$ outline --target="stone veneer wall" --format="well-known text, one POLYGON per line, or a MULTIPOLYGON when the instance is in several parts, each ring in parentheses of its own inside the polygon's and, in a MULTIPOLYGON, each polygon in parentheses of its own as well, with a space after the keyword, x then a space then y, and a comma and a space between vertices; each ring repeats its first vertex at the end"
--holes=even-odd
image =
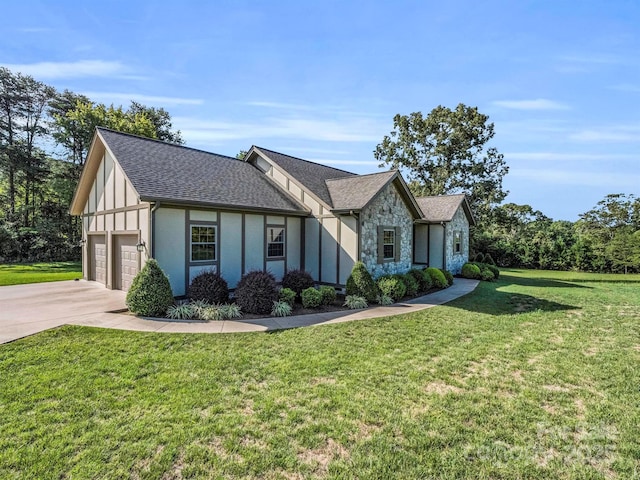
POLYGON ((413 217, 396 188, 392 183, 366 208, 360 213, 360 227, 361 259, 374 278, 385 274, 404 273, 412 267, 413 247, 413 217), (390 261, 378 264, 377 233, 378 225, 397 227, 401 227, 400 252, 400 262, 390 261))
POLYGON ((452 220, 446 224, 445 245, 446 268, 454 275, 460 273, 463 265, 468 262, 469 254, 469 223, 461 205, 456 212, 452 220), (462 243, 461 253, 456 254, 454 251, 454 231, 460 231, 462 243))

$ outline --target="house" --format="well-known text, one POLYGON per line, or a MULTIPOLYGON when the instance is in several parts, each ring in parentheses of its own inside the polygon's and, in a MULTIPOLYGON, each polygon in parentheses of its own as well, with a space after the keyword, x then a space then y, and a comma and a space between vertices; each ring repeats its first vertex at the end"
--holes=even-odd
POLYGON ((319 284, 343 287, 355 261, 361 259, 374 276, 407 271, 415 264, 444 266, 457 272, 468 256, 468 226, 474 221, 464 196, 415 199, 398 170, 359 175, 254 146, 242 160, 101 128, 97 128, 70 210, 71 214, 83 217, 83 278, 103 283, 108 288, 126 290, 148 258, 155 258, 168 276, 175 295, 184 295, 191 280, 202 270, 216 269, 233 288, 245 272, 258 269, 271 271, 279 280, 288 269, 306 269, 319 284))

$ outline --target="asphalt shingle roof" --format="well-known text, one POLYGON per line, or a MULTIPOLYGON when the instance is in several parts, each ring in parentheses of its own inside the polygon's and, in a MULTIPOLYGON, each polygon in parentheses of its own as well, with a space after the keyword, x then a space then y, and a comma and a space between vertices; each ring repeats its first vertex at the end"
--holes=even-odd
POLYGON ((417 197, 416 200, 423 213, 423 219, 432 222, 447 222, 452 220, 458 208, 465 199, 465 194, 456 194, 454 195, 431 196, 425 197, 417 197))
POLYGON ((395 174, 395 171, 387 171, 378 173, 326 180, 326 184, 328 188, 332 202, 334 210, 359 210, 366 206, 371 200, 387 183, 395 174))
POLYGON ((356 174, 283 154, 260 147, 254 147, 261 152, 284 170, 301 184, 329 206, 336 207, 332 203, 332 199, 325 180, 341 178, 358 176, 356 174))
POLYGON ((99 127, 99 132, 138 193, 143 200, 161 200, 185 203, 199 204, 300 213, 306 213, 305 208, 283 192, 255 167, 237 159, 133 135, 118 132, 99 127))

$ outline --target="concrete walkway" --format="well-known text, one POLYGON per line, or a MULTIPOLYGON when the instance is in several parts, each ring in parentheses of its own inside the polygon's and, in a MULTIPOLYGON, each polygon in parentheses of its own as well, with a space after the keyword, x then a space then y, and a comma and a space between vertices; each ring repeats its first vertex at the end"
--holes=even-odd
POLYGON ((95 282, 62 282, 4 287, 0 287, 0 343, 4 343, 52 328, 67 324, 126 330, 171 333, 230 333, 268 331, 309 326, 322 325, 389 316, 414 312, 446 303, 471 292, 477 287, 478 281, 457 278, 451 287, 409 301, 388 306, 378 306, 356 311, 351 310, 276 318, 272 317, 253 320, 198 322, 183 322, 146 319, 120 313, 107 313, 124 308, 125 293, 106 289, 95 282))

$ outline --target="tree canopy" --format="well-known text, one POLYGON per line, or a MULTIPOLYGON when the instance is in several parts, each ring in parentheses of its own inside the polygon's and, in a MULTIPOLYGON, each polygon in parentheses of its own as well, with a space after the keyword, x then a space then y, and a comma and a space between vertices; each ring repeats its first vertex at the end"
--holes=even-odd
POLYGON ((453 110, 443 106, 436 107, 426 117, 420 112, 395 116, 393 129, 374 150, 374 156, 384 166, 400 169, 408 176, 410 189, 418 196, 457 193, 466 193, 477 217, 483 218, 488 215, 492 207, 500 203, 508 193, 503 189, 502 180, 509 171, 502 154, 494 147, 489 147, 488 143, 495 135, 494 124, 489 122, 489 117, 480 113, 476 107, 470 107, 461 103, 453 110))
POLYGON ((88 97, 68 91, 57 92, 54 88, 25 75, 0 67, 0 261, 67 260, 78 256, 78 241, 80 237, 80 224, 77 217, 70 217, 68 210, 72 198, 96 128, 101 126, 175 143, 182 143, 180 132, 173 130, 169 113, 161 108, 148 107, 133 101, 126 110, 121 106, 107 106, 92 102, 88 97))

